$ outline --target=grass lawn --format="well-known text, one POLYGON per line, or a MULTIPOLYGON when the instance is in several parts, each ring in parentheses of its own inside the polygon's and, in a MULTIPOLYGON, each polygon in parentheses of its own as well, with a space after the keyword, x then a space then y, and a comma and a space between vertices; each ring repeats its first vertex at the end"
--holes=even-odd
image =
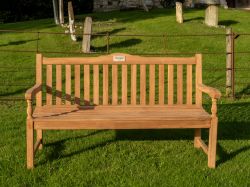
MULTIPOLYGON (((218 104, 219 119, 217 168, 214 170, 207 168, 207 156, 200 150, 196 150, 193 146, 193 130, 151 130, 137 131, 133 130, 119 131, 112 130, 94 131, 50 131, 44 133, 45 148, 36 154, 34 170, 30 171, 26 169, 26 150, 25 137, 26 105, 25 101, 5 101, 4 99, 24 97, 24 92, 35 83, 35 53, 19 53, 1 52, 2 49, 27 50, 36 50, 36 34, 14 33, 0 33, 0 141, 0 186, 31 186, 35 185, 54 186, 74 186, 78 185, 87 186, 250 186, 250 96, 250 79, 248 71, 236 71, 236 91, 237 99, 233 100, 223 97, 218 104)), ((199 34, 210 33, 225 34, 225 27, 210 28, 203 25, 204 10, 185 10, 185 24, 179 24, 175 23, 175 10, 152 10, 149 14, 142 11, 97 13, 91 15, 95 23, 94 32, 101 33, 109 32, 113 34, 199 34)), ((166 36, 166 47, 162 38, 147 38, 139 36, 122 37, 112 36, 110 42, 110 52, 143 53, 183 52, 199 52, 203 53, 216 52, 225 52, 225 36, 220 35, 211 37, 176 37, 166 36)), ((225 54, 204 54, 203 75, 204 83, 218 88, 225 96, 225 54)), ((64 51, 66 54, 43 54, 47 56, 73 56, 65 52, 79 52, 81 48, 81 42, 72 42, 68 35, 50 35, 41 33, 39 41, 39 51, 64 51)), ((236 10, 226 10, 220 9, 220 24, 232 27, 236 33, 250 33, 249 12, 236 10)), ((43 32, 65 32, 62 28, 54 25, 52 19, 6 24, 0 24, 0 29, 22 29, 43 32)), ((93 37, 92 43, 92 51, 101 52, 106 52, 106 42, 105 37, 93 37)), ((236 42, 236 51, 249 51, 250 36, 240 36, 236 42)), ((236 54, 236 67, 245 70, 249 67, 250 54, 246 55, 236 54)), ((205 108, 209 111, 210 101, 205 97, 205 108)), ((207 140, 208 133, 205 129, 202 136, 207 140)), ((85 16, 77 16, 78 21, 82 22, 85 16)))

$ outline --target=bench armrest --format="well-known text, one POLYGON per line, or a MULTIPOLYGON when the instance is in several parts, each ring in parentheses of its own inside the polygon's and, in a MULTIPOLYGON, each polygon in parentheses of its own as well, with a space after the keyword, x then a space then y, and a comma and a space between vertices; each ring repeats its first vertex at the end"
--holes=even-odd
POLYGON ((199 90, 203 92, 208 94, 212 99, 219 99, 221 96, 221 92, 218 90, 214 88, 207 86, 203 84, 199 84, 198 87, 199 90))
POLYGON ((35 85, 31 88, 26 91, 25 95, 25 99, 28 100, 32 100, 33 96, 34 97, 40 90, 41 92, 42 86, 41 84, 37 84, 35 85))

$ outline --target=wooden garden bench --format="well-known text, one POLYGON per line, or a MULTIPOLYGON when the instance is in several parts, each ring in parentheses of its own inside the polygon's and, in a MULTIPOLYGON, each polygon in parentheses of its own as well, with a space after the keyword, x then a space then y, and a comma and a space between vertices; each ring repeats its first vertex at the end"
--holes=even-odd
POLYGON ((37 149, 41 149, 43 140, 42 135, 43 130, 74 129, 154 129, 177 128, 191 128, 195 129, 194 140, 194 147, 201 148, 208 156, 208 167, 215 168, 216 162, 217 126, 218 121, 217 114, 217 106, 216 102, 221 96, 220 92, 214 88, 208 87, 202 84, 202 57, 200 53, 192 57, 185 58, 159 57, 146 57, 134 56, 126 54, 113 54, 105 56, 96 57, 54 58, 45 58, 41 54, 37 54, 36 59, 36 85, 28 90, 25 95, 28 104, 27 109, 27 168, 33 168, 34 164, 34 156, 37 149), (212 99, 211 115, 206 112, 202 107, 202 92, 207 93, 212 99), (208 146, 201 140, 201 128, 209 128, 209 142, 208 146), (33 111, 32 102, 32 97, 36 97, 36 105, 33 111), (35 145, 33 139, 34 131, 36 129, 36 140, 35 145), (46 76, 42 75, 46 72, 46 76))

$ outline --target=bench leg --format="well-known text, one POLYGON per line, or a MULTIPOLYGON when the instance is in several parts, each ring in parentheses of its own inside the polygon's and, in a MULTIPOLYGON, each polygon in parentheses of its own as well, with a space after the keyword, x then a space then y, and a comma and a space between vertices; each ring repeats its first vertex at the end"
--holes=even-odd
POLYGON ((208 167, 211 168, 215 168, 216 166, 216 154, 217 138, 217 133, 218 123, 218 119, 217 117, 213 117, 211 122, 211 126, 209 130, 209 137, 208 154, 208 167))
POLYGON ((34 166, 34 141, 33 132, 34 134, 33 125, 33 121, 31 120, 27 120, 26 133, 27 149, 27 167, 28 169, 32 169, 34 166))
POLYGON ((40 151, 42 149, 43 145, 43 137, 42 139, 43 135, 43 131, 41 129, 37 129, 36 133, 37 131, 37 141, 40 141, 41 142, 38 148, 40 151))
POLYGON ((201 129, 195 129, 194 138, 194 147, 196 148, 200 148, 200 144, 199 141, 201 138, 201 129))

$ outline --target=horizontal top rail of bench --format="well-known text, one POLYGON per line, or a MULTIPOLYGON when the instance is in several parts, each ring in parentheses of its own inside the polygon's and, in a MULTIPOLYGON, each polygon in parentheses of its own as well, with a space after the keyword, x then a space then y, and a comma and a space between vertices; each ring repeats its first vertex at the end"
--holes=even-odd
POLYGON ((100 65, 117 64, 158 64, 156 65, 165 64, 196 64, 196 58, 194 57, 184 57, 186 58, 180 57, 147 57, 137 56, 120 53, 115 53, 106 56, 92 57, 70 57, 64 58, 49 58, 43 57, 42 62, 43 64, 48 65, 70 65, 75 64, 73 65, 90 64, 100 65), (120 60, 114 59, 115 57, 120 58, 120 60))

